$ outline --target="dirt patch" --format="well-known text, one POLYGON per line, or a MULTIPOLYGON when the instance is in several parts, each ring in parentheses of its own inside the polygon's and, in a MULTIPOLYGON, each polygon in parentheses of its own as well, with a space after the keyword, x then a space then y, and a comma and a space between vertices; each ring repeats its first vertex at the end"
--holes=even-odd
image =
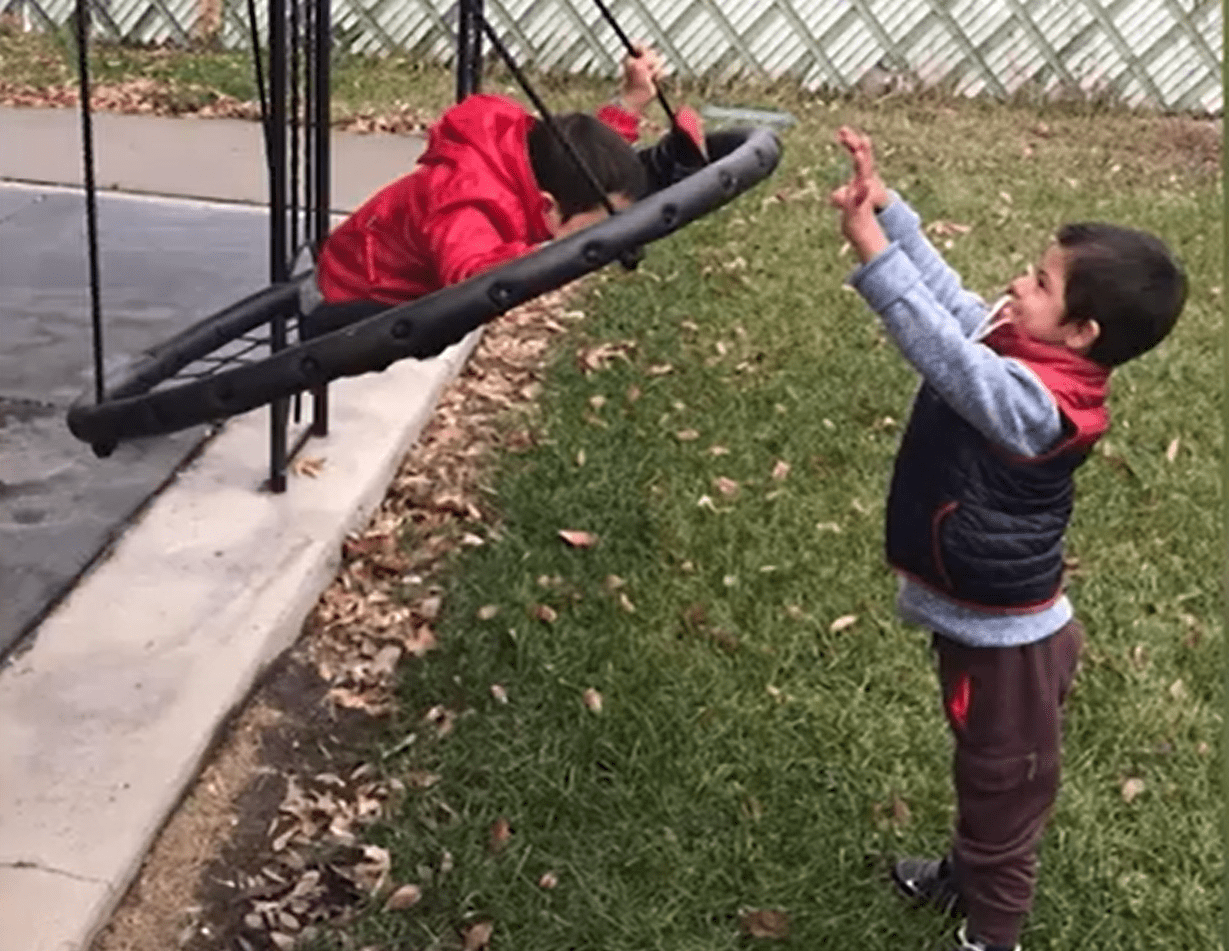
POLYGON ((179 936, 191 926, 199 877, 206 863, 212 859, 216 844, 230 835, 235 820, 234 803, 259 763, 262 733, 277 722, 280 714, 258 701, 250 704, 225 732, 225 737, 205 769, 157 840, 136 883, 93 948, 97 951, 146 951, 158 947, 174 947, 179 936))
POLYGON ((1153 139, 1151 151, 1159 165, 1189 171, 1194 171, 1206 174, 1215 174, 1220 171, 1223 145, 1223 134, 1221 120, 1168 117, 1158 122, 1153 139))
POLYGON ((377 722, 353 711, 336 711, 323 702, 328 686, 304 658, 301 645, 274 666, 247 705, 223 728, 221 741, 200 776, 157 839, 134 885, 94 946, 94 951, 152 951, 177 947, 203 949, 230 948, 243 930, 247 891, 268 850, 269 831, 282 806, 291 776, 354 769, 377 722))
MULTIPOLYGON (((581 314, 566 311, 567 291, 545 295, 490 324, 461 376, 443 393, 433 418, 400 469, 369 526, 346 540, 342 569, 310 615, 300 640, 264 677, 243 709, 225 726, 200 776, 162 831, 137 878, 91 951, 264 951, 297 947, 370 901, 413 901, 413 892, 390 879, 388 853, 364 842, 364 828, 387 812, 408 784, 430 784, 432 776, 388 777, 382 772, 376 743, 384 740, 385 715, 393 709, 398 667, 432 649, 441 596, 434 580, 458 546, 474 543, 474 531, 491 518, 481 504, 478 486, 496 453, 524 446, 530 437, 516 419, 538 397, 540 377, 552 340, 581 314)), ((427 712, 428 728, 446 729, 427 712)))

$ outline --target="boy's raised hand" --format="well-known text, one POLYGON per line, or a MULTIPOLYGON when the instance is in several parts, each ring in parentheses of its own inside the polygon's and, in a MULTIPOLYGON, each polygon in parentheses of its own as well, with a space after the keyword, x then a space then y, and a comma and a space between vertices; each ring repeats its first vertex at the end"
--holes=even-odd
POLYGON ((628 54, 623 61, 623 73, 620 94, 621 101, 628 110, 640 114, 657 93, 657 83, 663 74, 664 61, 660 54, 646 46, 638 46, 636 55, 628 54))
POLYGON ((837 136, 838 142, 849 152, 854 168, 853 178, 863 182, 868 190, 868 196, 875 210, 882 210, 890 201, 890 197, 876 167, 872 142, 869 137, 848 126, 843 126, 838 129, 837 136))
POLYGON ((873 152, 869 138, 844 125, 838 130, 837 139, 849 152, 853 161, 853 171, 848 182, 832 191, 829 197, 829 203, 841 213, 840 225, 842 233, 854 248, 863 262, 868 261, 888 247, 887 239, 875 215, 876 208, 885 206, 889 201, 886 189, 875 168, 873 152))

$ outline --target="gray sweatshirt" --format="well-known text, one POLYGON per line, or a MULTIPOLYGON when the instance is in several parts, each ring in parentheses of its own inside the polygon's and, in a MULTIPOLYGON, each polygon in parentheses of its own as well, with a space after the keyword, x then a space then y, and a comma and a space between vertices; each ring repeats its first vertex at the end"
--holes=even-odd
MULTIPOLYGON (((958 274, 950 268, 922 232, 919 215, 893 192, 891 202, 877 217, 891 245, 853 272, 848 280, 872 308, 909 363, 940 393, 951 408, 989 439, 1018 456, 1038 456, 1053 447, 1062 436, 1062 422, 1056 402, 1037 376, 1019 360, 999 355, 980 341, 993 329, 1002 300, 990 308, 981 297, 965 289, 958 274)), ((955 602, 901 575, 896 607, 904 619, 973 647, 1004 647, 1036 642, 1054 633, 1073 616, 1073 608, 1065 594, 1048 607, 1028 613, 1006 614, 979 611, 955 602)))

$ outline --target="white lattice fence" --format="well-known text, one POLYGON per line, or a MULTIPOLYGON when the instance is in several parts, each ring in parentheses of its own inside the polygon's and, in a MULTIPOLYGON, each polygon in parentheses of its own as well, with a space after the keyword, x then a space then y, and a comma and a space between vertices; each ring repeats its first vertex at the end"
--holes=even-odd
MULTIPOLYGON (((612 0, 609 4, 628 34, 652 42, 680 73, 724 78, 736 76, 793 77, 806 88, 846 90, 861 84, 895 81, 951 84, 959 93, 1007 96, 1028 85, 1045 91, 1063 88, 1115 95, 1134 105, 1216 113, 1222 109, 1222 7, 1219 0, 612 0)), ((619 43, 590 0, 486 0, 487 15, 518 59, 541 70, 614 75, 620 53, 619 43)), ((401 50, 447 62, 453 54, 456 0, 331 0, 338 42, 358 53, 401 50)), ((146 42, 183 40, 199 29, 202 9, 216 8, 217 0, 99 0, 99 20, 104 34, 146 42)), ((62 24, 70 16, 74 0, 0 0, 3 10, 22 10, 33 24, 62 24)), ((220 30, 225 44, 247 44, 245 0, 224 0, 220 30)))

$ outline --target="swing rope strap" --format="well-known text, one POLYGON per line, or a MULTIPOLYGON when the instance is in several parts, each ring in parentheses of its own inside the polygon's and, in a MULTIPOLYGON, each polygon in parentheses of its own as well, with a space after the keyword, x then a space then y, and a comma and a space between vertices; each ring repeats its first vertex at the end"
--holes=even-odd
POLYGON ((88 57, 88 39, 90 15, 88 0, 76 0, 76 38, 81 114, 87 234, 87 247, 94 369, 94 395, 97 403, 102 403, 106 397, 103 331, 100 294, 99 259, 95 166, 91 112, 91 99, 88 57))
POLYGON ((492 45, 504 61, 518 83, 533 103, 552 134, 587 179, 599 196, 603 206, 610 215, 615 215, 615 210, 599 181, 581 157, 571 142, 559 130, 553 115, 529 83, 524 74, 485 17, 480 12, 476 12, 477 19, 492 45))

